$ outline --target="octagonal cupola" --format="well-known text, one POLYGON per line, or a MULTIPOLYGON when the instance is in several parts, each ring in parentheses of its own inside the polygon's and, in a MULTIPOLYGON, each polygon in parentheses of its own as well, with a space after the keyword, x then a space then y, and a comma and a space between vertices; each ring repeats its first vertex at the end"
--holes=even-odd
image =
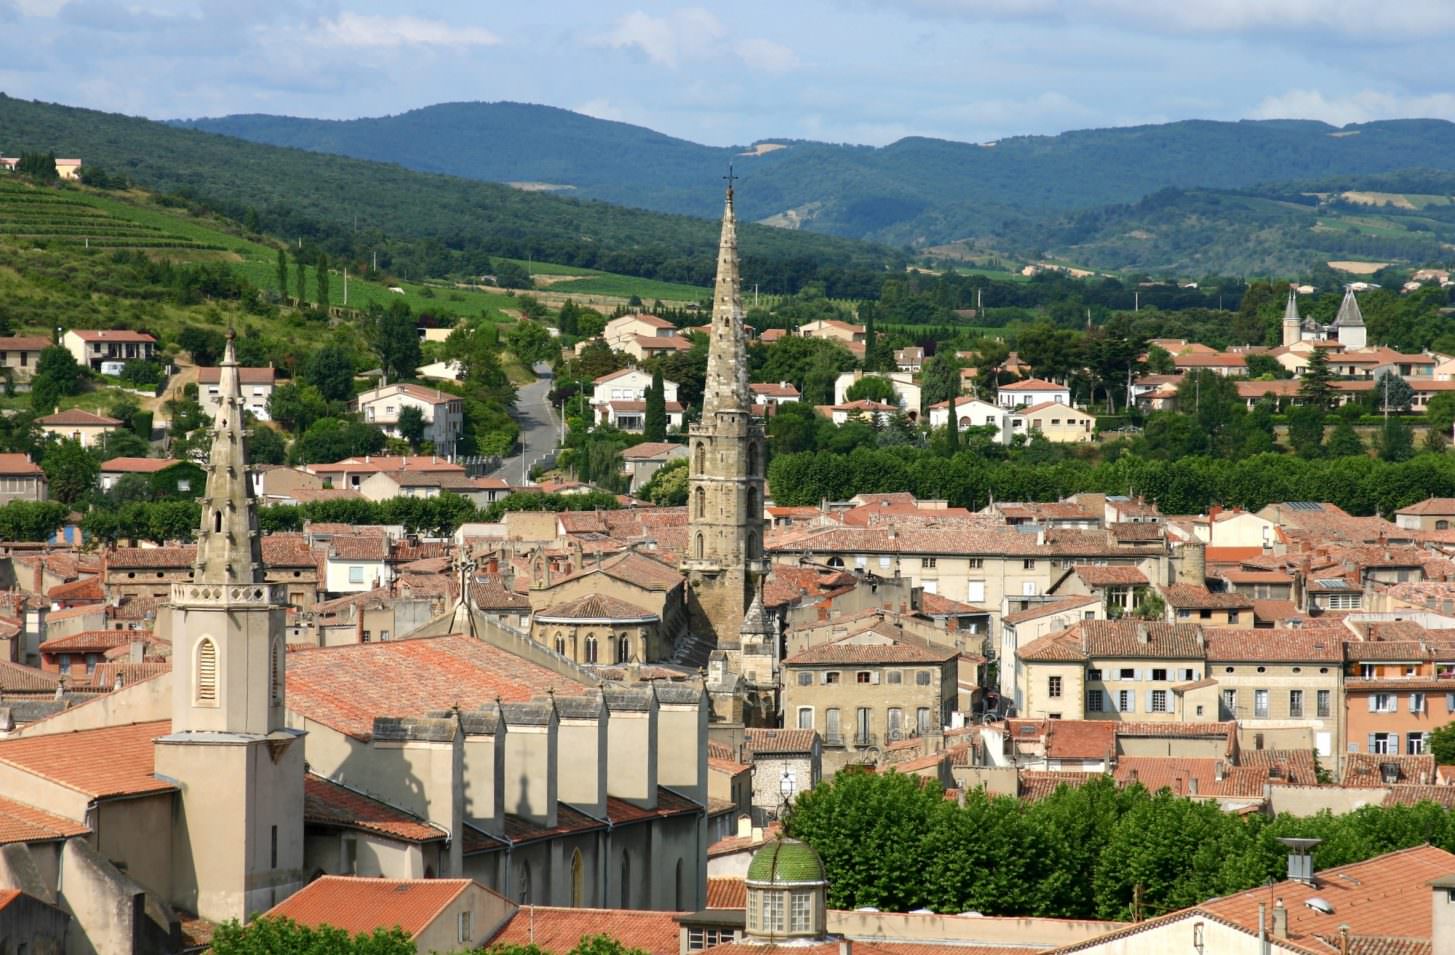
POLYGON ((823 863, 813 848, 798 840, 781 838, 766 845, 755 853, 749 865, 746 877, 746 933, 749 940, 762 941, 825 937, 827 883, 823 863))

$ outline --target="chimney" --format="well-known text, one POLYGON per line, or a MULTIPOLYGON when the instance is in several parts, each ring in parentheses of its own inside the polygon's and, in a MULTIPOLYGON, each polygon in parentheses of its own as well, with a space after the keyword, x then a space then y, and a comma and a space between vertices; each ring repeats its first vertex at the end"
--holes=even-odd
POLYGON ((1455 955, 1455 872, 1435 879, 1428 883, 1431 888, 1431 955, 1455 955))
POLYGON ((44 584, 45 554, 36 554, 33 577, 33 592, 39 594, 44 594, 44 584))
POLYGON ((586 695, 556 698, 555 703, 559 719, 558 740, 558 798, 599 819, 606 815, 608 716, 599 695, 593 692, 586 695))
POLYGON ((657 804, 658 766, 658 724, 657 697, 649 687, 603 686, 603 697, 609 714, 608 731, 608 794, 645 808, 654 810, 657 804))
POLYGON ((1284 939, 1288 938, 1288 914, 1281 898, 1277 898, 1275 902, 1272 913, 1272 932, 1274 937, 1284 939))
POLYGON ((738 815, 736 834, 738 838, 751 838, 753 831, 751 816, 747 814, 738 815))
POLYGON ((1288 849, 1287 879, 1315 887, 1318 883, 1313 874, 1312 852, 1321 843, 1322 839, 1312 838, 1282 837, 1277 840, 1288 849))
POLYGON ((554 771, 557 765, 558 727, 557 712, 550 701, 523 703, 503 703, 499 706, 506 728, 504 766, 504 811, 553 828, 557 823, 557 777, 554 771))
POLYGON ((694 682, 673 683, 658 682, 653 685, 658 707, 657 763, 659 784, 670 788, 705 806, 708 799, 708 774, 706 758, 709 706, 702 684, 694 682))
POLYGON ((1136 626, 1135 634, 1138 644, 1148 644, 1150 640, 1150 632, 1145 622, 1139 622, 1136 626))

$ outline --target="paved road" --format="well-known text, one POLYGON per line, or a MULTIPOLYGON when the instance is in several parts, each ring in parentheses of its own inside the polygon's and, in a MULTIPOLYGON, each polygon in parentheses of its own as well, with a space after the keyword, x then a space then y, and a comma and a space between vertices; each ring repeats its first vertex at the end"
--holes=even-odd
POLYGON ((517 485, 522 481, 522 459, 527 471, 548 453, 556 449, 559 435, 559 422, 546 397, 554 386, 550 365, 537 365, 534 370, 538 376, 537 380, 518 389, 517 393, 515 417, 521 428, 521 439, 525 453, 504 459, 501 466, 491 473, 517 485))

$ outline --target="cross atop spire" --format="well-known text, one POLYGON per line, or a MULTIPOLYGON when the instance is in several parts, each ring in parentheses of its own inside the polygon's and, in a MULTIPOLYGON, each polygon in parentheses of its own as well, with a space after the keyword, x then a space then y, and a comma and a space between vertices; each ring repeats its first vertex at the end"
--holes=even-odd
POLYGON ((211 431, 212 441, 209 457, 205 492, 201 500, 202 516, 195 566, 195 583, 217 584, 259 584, 263 579, 261 551, 246 465, 244 415, 235 348, 236 331, 229 327, 219 377, 219 402, 211 431))
POLYGON ((733 184, 739 177, 735 176, 733 169, 733 164, 729 162, 728 172, 723 178, 727 183, 726 193, 727 197, 727 202, 731 205, 734 189, 733 184))

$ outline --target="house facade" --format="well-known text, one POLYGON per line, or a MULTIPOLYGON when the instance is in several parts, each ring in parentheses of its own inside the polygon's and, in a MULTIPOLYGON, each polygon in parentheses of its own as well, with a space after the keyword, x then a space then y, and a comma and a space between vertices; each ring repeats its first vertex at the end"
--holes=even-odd
POLYGON ((71 353, 78 363, 94 371, 102 371, 103 363, 124 363, 135 360, 151 360, 155 358, 157 339, 148 333, 122 329, 107 330, 71 330, 64 333, 60 343, 71 353))
POLYGON ((412 407, 420 410, 425 424, 422 440, 431 442, 439 453, 452 454, 463 431, 463 399, 436 389, 408 383, 401 383, 379 387, 360 394, 356 400, 356 405, 365 422, 374 425, 391 437, 402 437, 398 424, 404 409, 412 407))

